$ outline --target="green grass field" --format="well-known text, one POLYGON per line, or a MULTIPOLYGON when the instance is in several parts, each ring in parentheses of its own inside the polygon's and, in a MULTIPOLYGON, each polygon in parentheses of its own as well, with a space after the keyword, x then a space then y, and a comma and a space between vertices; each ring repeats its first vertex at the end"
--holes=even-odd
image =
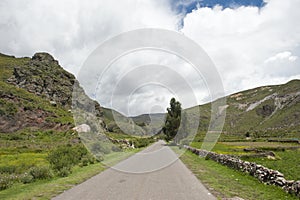
MULTIPOLYGON (((52 168, 50 172, 55 176, 42 180, 36 179, 25 184, 22 178, 26 173, 29 174, 32 169, 36 167, 51 167, 48 159, 47 158, 50 152, 56 149, 60 146, 68 147, 78 147, 77 150, 84 148, 82 144, 78 143, 78 135, 73 131, 62 132, 49 130, 39 130, 35 131, 33 130, 25 129, 17 132, 6 134, 4 133, 0 134, 0 195, 0 199, 49 199, 53 196, 91 177, 108 167, 113 165, 141 150, 143 148, 129 149, 125 149, 120 152, 111 151, 103 157, 105 159, 100 163, 89 161, 87 156, 72 167, 71 172, 73 172, 66 177, 60 177, 52 168), (1 178, 7 176, 12 177, 16 177, 9 181, 8 188, 1 188, 1 185, 6 184, 1 178), (84 165, 84 160, 86 161, 84 165)), ((117 135, 109 135, 112 137, 119 137, 123 139, 136 139, 133 137, 127 138, 126 135, 119 134, 117 135)), ((144 138, 137 138, 138 141, 144 138)))
MULTIPOLYGON (((38 180, 34 182, 28 184, 18 183, 14 183, 10 188, 0 191, 0 199, 50 199, 58 194, 62 193, 63 191, 72 187, 99 173, 108 167, 117 163, 122 160, 127 158, 137 152, 144 148, 139 149, 127 149, 124 153, 120 154, 113 152, 105 156, 104 161, 100 163, 91 164, 82 167, 76 166, 72 168, 72 173, 67 177, 61 177, 55 176, 54 178, 45 180, 38 180)), ((18 170, 14 173, 19 173, 23 172, 26 167, 22 170, 18 167, 23 166, 49 165, 46 159, 47 153, 22 153, 20 154, 12 154, 0 155, 0 159, 1 163, 0 168, 6 166, 15 166, 18 170)))
MULTIPOLYGON (((238 197, 249 200, 273 200, 275 199, 286 200, 299 199, 292 195, 288 194, 280 188, 275 186, 267 185, 261 183, 255 178, 249 175, 229 168, 225 166, 219 164, 211 160, 206 160, 188 151, 187 151, 179 157, 185 164, 195 175, 209 190, 213 194, 219 199, 226 198, 238 197)), ((175 152, 180 153, 183 149, 179 150, 178 147, 172 147, 175 152)))
MULTIPOLYGON (((300 175, 299 171, 300 167, 300 155, 299 157, 300 150, 297 149, 300 145, 295 143, 266 142, 251 142, 246 141, 242 142, 218 142, 211 151, 222 154, 227 154, 241 156, 241 159, 263 165, 271 169, 277 170, 284 174, 287 179, 294 180, 300 180, 300 175), (269 159, 266 157, 252 157, 253 152, 245 152, 243 148, 254 148, 274 152, 276 156, 275 159, 269 159), (290 150, 291 148, 295 148, 294 150, 290 150)), ((202 144, 201 142, 194 142, 190 145, 196 148, 201 148, 202 144)))

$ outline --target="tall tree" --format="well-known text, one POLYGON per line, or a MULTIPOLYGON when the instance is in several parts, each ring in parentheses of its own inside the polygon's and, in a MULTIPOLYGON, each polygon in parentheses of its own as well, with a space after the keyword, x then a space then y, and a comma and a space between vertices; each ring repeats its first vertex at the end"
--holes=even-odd
POLYGON ((170 101, 170 106, 171 107, 167 108, 167 114, 165 124, 163 128, 163 131, 166 137, 166 140, 169 141, 173 139, 176 135, 178 131, 180 124, 181 116, 181 112, 182 108, 181 107, 181 103, 175 100, 177 99, 173 98, 170 101))

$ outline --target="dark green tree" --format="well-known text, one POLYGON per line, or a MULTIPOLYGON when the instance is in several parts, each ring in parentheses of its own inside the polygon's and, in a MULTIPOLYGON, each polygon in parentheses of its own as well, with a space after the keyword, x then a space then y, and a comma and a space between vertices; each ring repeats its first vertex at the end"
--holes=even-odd
POLYGON ((166 140, 169 141, 173 139, 176 135, 178 131, 180 124, 181 116, 181 112, 182 108, 181 107, 181 103, 175 100, 177 99, 173 98, 170 101, 170 106, 171 107, 167 108, 167 114, 164 127, 163 126, 163 131, 165 135, 166 140))
POLYGON ((179 143, 180 141, 180 140, 184 139, 188 136, 187 119, 187 113, 184 111, 182 111, 181 118, 180 126, 177 134, 175 138, 174 137, 174 142, 179 143))

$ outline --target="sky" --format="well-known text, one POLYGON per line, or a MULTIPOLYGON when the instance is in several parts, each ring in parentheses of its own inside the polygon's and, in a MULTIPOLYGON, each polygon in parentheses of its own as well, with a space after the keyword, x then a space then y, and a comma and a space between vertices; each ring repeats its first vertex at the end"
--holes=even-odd
MULTIPOLYGON (((77 76, 87 58, 99 45, 113 37, 122 33, 142 28, 159 28, 178 32, 189 38, 199 45, 207 54, 213 62, 221 77, 226 95, 243 90, 265 85, 281 84, 293 79, 300 79, 300 23, 299 0, 170 0, 112 0, 108 1, 100 0, 83 1, 79 0, 1 0, 0 5, 0 52, 21 57, 26 56, 30 57, 36 52, 48 52, 54 56, 64 68, 77 76)), ((102 106, 113 107, 124 114, 129 115, 135 115, 152 112, 164 112, 168 104, 170 97, 175 96, 182 100, 183 107, 189 107, 211 101, 210 92, 205 84, 205 77, 198 77, 191 71, 192 67, 174 55, 168 55, 164 52, 156 52, 144 50, 121 58, 115 63, 113 68, 108 72, 97 93, 96 98, 102 106), (158 65, 171 66, 173 70, 182 75, 184 82, 188 82, 193 89, 196 100, 191 101, 185 87, 172 76, 168 75, 168 70, 163 73, 152 72, 148 74, 155 78, 155 84, 133 86, 140 77, 146 75, 135 72, 125 77, 121 85, 116 78, 123 77, 124 73, 131 67, 155 63, 158 65), (161 79, 167 79, 169 86, 157 84, 161 79), (111 89, 117 92, 112 101, 111 89), (126 88, 134 88, 125 94, 126 88), (119 88, 115 90, 117 84, 119 88), (177 88, 175 92, 172 88, 177 88)))

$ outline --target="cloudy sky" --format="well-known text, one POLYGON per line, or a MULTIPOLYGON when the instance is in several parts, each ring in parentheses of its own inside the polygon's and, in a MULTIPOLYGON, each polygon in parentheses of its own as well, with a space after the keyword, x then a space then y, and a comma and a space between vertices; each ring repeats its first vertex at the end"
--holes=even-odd
MULTIPOLYGON (((93 0, 89 1, 75 0, 54 0, 50 1, 42 0, 1 0, 0 5, 0 52, 17 56, 32 56, 35 52, 44 51, 48 52, 54 56, 66 70, 78 75, 85 61, 94 50, 105 41, 124 32, 142 28, 160 28, 179 32, 197 43, 209 56, 217 69, 222 79, 225 93, 228 94, 262 85, 284 83, 292 79, 300 78, 300 23, 299 0, 172 0, 93 0)), ((175 96, 182 100, 184 108, 210 101, 210 93, 205 85, 205 78, 198 77, 191 71, 191 67, 176 56, 160 52, 153 52, 145 50, 120 58, 114 65, 113 70, 107 71, 106 76, 101 83, 95 97, 103 106, 114 107, 119 111, 128 115, 134 115, 150 112, 163 112, 171 96, 175 96), (138 78, 147 76, 156 77, 151 83, 132 86, 138 78), (189 86, 193 88, 193 97, 196 96, 196 101, 191 101, 184 86, 184 82, 188 82, 189 86), (170 74, 170 68, 162 68, 159 74, 156 70, 157 66, 172 67, 174 71, 181 75, 183 82, 177 81, 180 77, 170 74), (136 66, 149 66, 154 64, 158 65, 141 72, 132 69, 136 66), (170 81, 166 84, 158 84, 163 77, 170 81), (113 95, 104 91, 117 91, 113 95), (125 88, 132 88, 127 93, 125 88), (128 74, 128 69, 133 72, 128 74)))

